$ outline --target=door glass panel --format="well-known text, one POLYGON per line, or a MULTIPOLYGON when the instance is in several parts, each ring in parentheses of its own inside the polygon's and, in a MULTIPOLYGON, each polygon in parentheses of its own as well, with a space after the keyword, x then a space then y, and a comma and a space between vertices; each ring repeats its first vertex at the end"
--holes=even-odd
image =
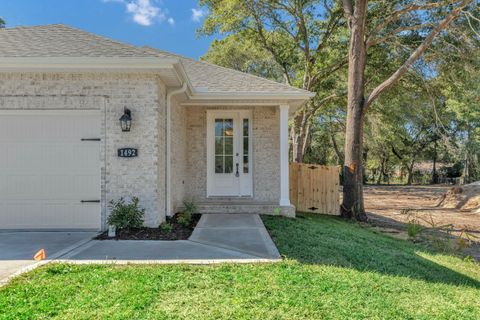
POLYGON ((233 119, 215 119, 215 173, 233 173, 233 136, 234 132, 233 127, 233 119))
POLYGON ((215 135, 216 137, 220 137, 223 136, 223 119, 215 119, 215 135))
POLYGON ((224 154, 227 155, 233 155, 233 137, 228 137, 224 138, 224 154))
POLYGON ((224 164, 225 172, 223 173, 232 173, 233 171, 233 156, 224 156, 224 164))
POLYGON ((215 173, 223 173, 223 156, 215 156, 215 173))
POLYGON ((249 119, 243 119, 243 140, 242 138, 243 144, 243 173, 248 174, 249 172, 249 119))
POLYGON ((223 139, 225 138, 219 137, 215 137, 215 154, 218 155, 224 154, 223 153, 223 139))

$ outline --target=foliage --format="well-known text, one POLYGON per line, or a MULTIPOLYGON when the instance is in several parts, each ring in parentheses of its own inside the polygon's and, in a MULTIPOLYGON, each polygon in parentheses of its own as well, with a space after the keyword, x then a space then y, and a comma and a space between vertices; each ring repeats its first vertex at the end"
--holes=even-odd
POLYGON ((197 210, 197 207, 194 201, 184 201, 183 203, 185 208, 183 213, 179 214, 177 219, 179 223, 184 225, 186 226, 190 225, 192 218, 193 214, 195 214, 197 210))
POLYGON ((111 200, 108 206, 110 210, 110 214, 107 220, 108 224, 116 227, 117 230, 126 229, 139 228, 143 226, 145 211, 145 209, 139 207, 139 199, 136 197, 132 197, 131 202, 127 204, 124 199, 125 198, 121 198, 117 201, 111 200))
MULTIPOLYGON (((345 142, 347 70, 345 57, 348 49, 348 31, 342 8, 337 1, 311 1, 223 0, 219 1, 205 0, 200 2, 210 11, 199 33, 224 35, 223 39, 215 41, 203 59, 210 62, 294 85, 318 93, 312 103, 301 109, 292 123, 292 139, 301 133, 300 127, 304 127, 304 151, 302 160, 307 163, 330 164, 343 164, 345 142), (307 26, 305 35, 299 35, 302 24, 307 26), (315 59, 308 62, 306 48, 315 59), (337 61, 342 66, 337 69, 330 69, 337 61), (318 47, 324 38, 324 45, 318 47), (311 76, 315 81, 307 81, 311 76)), ((370 108, 365 121, 365 165, 366 181, 373 183, 412 183, 420 181, 431 183, 433 176, 415 173, 416 164, 437 162, 443 166, 460 162, 468 164, 462 175, 468 175, 467 181, 480 180, 480 71, 479 38, 476 34, 480 29, 479 8, 470 7, 449 27, 448 32, 442 32, 428 50, 390 90, 383 93, 370 108)), ((414 12, 402 16, 377 34, 376 28, 387 20, 402 6, 408 7, 414 1, 371 1, 367 21, 369 41, 376 41, 368 46, 368 62, 365 73, 366 89, 370 91, 399 68, 432 28, 451 9, 445 8, 414 12), (422 28, 394 33, 398 29, 407 27, 425 23, 422 28)), ((298 142, 292 140, 292 149, 298 142)))
POLYGON ((6 24, 5 20, 3 20, 0 16, 0 29, 5 27, 6 24))
POLYGON ((281 262, 268 264, 168 265, 77 265, 51 264, 19 277, 0 289, 0 319, 48 319, 168 319, 172 318, 199 319, 437 319, 480 319, 480 269, 478 263, 431 251, 421 245, 379 234, 358 224, 344 221, 334 217, 306 215, 295 219, 279 217, 262 217, 285 260, 281 262))
POLYGON ((417 237, 419 233, 423 230, 423 228, 419 222, 415 219, 413 219, 409 221, 407 227, 407 232, 409 237, 413 238, 417 237))
POLYGON ((167 232, 171 232, 173 229, 173 227, 171 223, 163 222, 165 223, 160 224, 160 229, 163 231, 167 232))

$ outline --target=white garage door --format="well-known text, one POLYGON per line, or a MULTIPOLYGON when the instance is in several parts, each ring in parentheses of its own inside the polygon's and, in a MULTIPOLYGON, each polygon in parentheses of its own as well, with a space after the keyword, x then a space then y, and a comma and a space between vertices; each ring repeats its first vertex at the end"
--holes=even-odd
POLYGON ((100 113, 91 111, 0 111, 0 229, 100 229, 100 153, 101 141, 94 140, 100 138, 100 113))

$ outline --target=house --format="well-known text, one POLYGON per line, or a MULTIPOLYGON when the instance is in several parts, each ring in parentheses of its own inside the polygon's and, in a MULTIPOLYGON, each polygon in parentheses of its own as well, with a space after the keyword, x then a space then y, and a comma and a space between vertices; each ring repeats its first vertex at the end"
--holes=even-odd
POLYGON ((272 213, 280 208, 283 215, 294 216, 294 209, 289 200, 288 161, 288 118, 314 94, 309 92, 254 76, 154 49, 128 45, 63 25, 40 26, 0 29, 0 229, 105 229, 109 200, 137 196, 146 212, 145 225, 153 228, 180 209, 184 200, 194 200, 201 212, 272 213))

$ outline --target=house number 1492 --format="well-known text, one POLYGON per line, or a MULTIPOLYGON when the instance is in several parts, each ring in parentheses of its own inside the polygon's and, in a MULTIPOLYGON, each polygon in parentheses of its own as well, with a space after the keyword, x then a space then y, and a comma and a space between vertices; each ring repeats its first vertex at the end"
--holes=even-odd
POLYGON ((132 148, 121 148, 117 150, 118 157, 127 157, 125 158, 133 157, 137 157, 138 153, 138 149, 132 148))

